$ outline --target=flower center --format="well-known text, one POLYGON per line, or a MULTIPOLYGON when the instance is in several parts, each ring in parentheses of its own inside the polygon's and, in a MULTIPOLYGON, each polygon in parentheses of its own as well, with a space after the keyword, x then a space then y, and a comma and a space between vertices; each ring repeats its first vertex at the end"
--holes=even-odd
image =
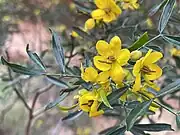
POLYGON ((143 68, 141 70, 143 73, 151 75, 150 74, 155 72, 157 72, 152 70, 147 66, 143 66, 143 68))
POLYGON ((88 103, 81 104, 84 105, 88 105, 86 106, 91 107, 94 101, 95 100, 89 100, 88 103))
POLYGON ((105 8, 104 10, 106 13, 107 14, 111 12, 111 9, 109 8, 105 8))
POLYGON ((109 55, 108 60, 113 61, 115 61, 115 57, 114 56, 110 56, 109 55))

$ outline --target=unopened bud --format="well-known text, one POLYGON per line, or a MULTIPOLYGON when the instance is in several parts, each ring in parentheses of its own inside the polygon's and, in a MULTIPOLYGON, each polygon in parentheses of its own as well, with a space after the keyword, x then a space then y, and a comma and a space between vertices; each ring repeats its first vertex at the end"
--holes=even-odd
POLYGON ((90 30, 94 28, 95 26, 95 20, 91 18, 89 19, 85 22, 85 28, 86 30, 90 30))
POLYGON ((141 56, 142 58, 142 52, 140 51, 136 51, 138 50, 131 52, 131 59, 134 60, 138 60, 141 56))

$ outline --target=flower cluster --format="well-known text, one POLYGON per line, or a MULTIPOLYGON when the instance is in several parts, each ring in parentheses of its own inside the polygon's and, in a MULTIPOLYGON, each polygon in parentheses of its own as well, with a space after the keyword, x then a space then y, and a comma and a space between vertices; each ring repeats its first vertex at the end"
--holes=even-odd
MULTIPOLYGON (((128 100, 129 95, 134 95, 136 98, 136 100, 141 102, 150 98, 154 98, 153 93, 149 92, 147 88, 151 88, 155 90, 159 90, 159 87, 153 81, 157 79, 162 75, 162 69, 155 63, 164 56, 159 52, 154 52, 150 50, 143 56, 142 52, 137 50, 131 52, 126 48, 122 48, 121 40, 118 36, 114 36, 109 43, 103 40, 97 41, 96 45, 97 55, 93 59, 93 66, 88 67, 84 68, 81 64, 81 78, 86 82, 92 84, 91 88, 87 90, 86 89, 80 90, 78 97, 79 106, 84 112, 88 112, 90 117, 95 116, 101 115, 104 111, 99 109, 100 104, 104 103, 107 107, 111 107, 107 97, 112 92, 114 87, 119 88, 126 86, 129 86, 126 93, 122 96, 121 96, 120 100, 124 102, 128 100), (134 61, 134 65, 130 64, 129 60, 130 61, 134 61)), ((153 103, 150 109, 153 109, 153 103)), ((154 107, 157 108, 157 106, 154 107)))
POLYGON ((139 8, 139 3, 138 5, 137 0, 94 0, 95 6, 96 4, 97 9, 96 9, 91 12, 91 17, 93 18, 88 19, 85 23, 85 30, 89 30, 94 28, 96 24, 100 23, 98 22, 101 21, 107 23, 109 23, 115 20, 121 15, 122 11, 122 9, 126 10, 129 9, 134 10, 139 8))

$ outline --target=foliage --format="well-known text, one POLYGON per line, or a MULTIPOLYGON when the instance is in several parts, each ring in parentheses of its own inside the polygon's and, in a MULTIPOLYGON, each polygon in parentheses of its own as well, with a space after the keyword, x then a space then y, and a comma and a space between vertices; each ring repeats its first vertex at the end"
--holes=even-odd
MULTIPOLYGON (((138 1, 122 0, 96 0, 94 1, 89 1, 84 4, 80 1, 75 1, 76 8, 80 13, 88 16, 88 20, 85 23, 85 27, 81 28, 77 26, 73 27, 73 31, 69 37, 59 36, 54 30, 50 29, 52 36, 52 51, 59 68, 58 73, 49 72, 41 57, 29 49, 28 44, 26 50, 29 57, 34 65, 28 65, 24 66, 8 62, 8 59, 1 57, 2 64, 6 65, 11 70, 19 74, 24 74, 32 77, 41 76, 45 77, 52 84, 46 88, 36 93, 32 107, 29 107, 21 92, 14 88, 17 94, 29 111, 29 119, 32 119, 39 114, 57 106, 61 110, 71 112, 61 120, 64 121, 73 120, 83 113, 88 113, 90 118, 101 115, 105 115, 109 112, 115 117, 111 112, 116 111, 118 115, 123 115, 123 120, 115 126, 101 132, 100 134, 113 135, 119 134, 123 135, 127 130, 134 134, 146 134, 147 131, 152 132, 158 132, 167 130, 172 131, 171 125, 163 123, 139 124, 141 118, 147 117, 154 114, 154 112, 161 108, 165 109, 176 116, 177 127, 179 127, 179 113, 171 107, 164 105, 162 98, 168 94, 175 97, 180 88, 178 76, 175 70, 175 75, 171 78, 165 71, 166 63, 162 61, 168 58, 163 47, 167 46, 171 43, 178 48, 172 54, 176 61, 178 67, 180 55, 178 51, 180 43, 180 37, 171 33, 168 28, 173 23, 172 18, 179 23, 178 18, 173 18, 173 14, 176 14, 177 5, 175 0, 165 0, 151 9, 149 13, 151 16, 162 10, 158 23, 158 27, 152 28, 150 24, 146 26, 150 28, 145 29, 143 20, 130 15, 123 15, 123 12, 131 10, 134 15, 141 6, 138 1), (63 88, 60 92, 59 97, 54 101, 48 104, 38 113, 34 115, 34 105, 39 95, 55 85, 63 88), (70 58, 74 56, 73 50, 78 47, 82 48, 78 53, 85 56, 80 68, 69 66, 70 58), (78 91, 73 100, 78 102, 70 107, 63 107, 58 104, 65 99, 68 95, 74 91, 78 91), (72 47, 69 59, 65 55, 65 45, 62 39, 67 40, 67 44, 71 43, 72 47), (156 82, 163 75, 167 77, 161 89, 156 82), (130 31, 128 36, 124 35, 124 30, 130 31), (118 110, 118 107, 123 108, 123 113, 118 110), (137 21, 133 22, 133 18, 137 21)), ((26 131, 27 135, 31 126, 31 122, 29 122, 28 127, 26 131)), ((149 14, 143 13, 144 16, 149 14)))

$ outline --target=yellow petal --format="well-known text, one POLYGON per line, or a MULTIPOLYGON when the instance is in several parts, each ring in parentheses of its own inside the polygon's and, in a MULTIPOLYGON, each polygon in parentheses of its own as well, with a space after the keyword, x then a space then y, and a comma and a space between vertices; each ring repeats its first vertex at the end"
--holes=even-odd
POLYGON ((144 65, 148 65, 156 62, 163 57, 162 53, 158 52, 151 52, 153 53, 149 54, 148 58, 147 56, 146 59, 144 61, 144 65))
POLYGON ((133 92, 139 91, 140 90, 141 82, 141 74, 138 74, 136 77, 135 84, 133 86, 133 92))
POLYGON ((87 67, 89 68, 86 68, 84 73, 81 74, 82 79, 86 81, 87 82, 95 82, 98 75, 98 72, 96 71, 97 70, 92 67, 87 67))
POLYGON ((103 110, 97 111, 99 103, 97 103, 99 102, 95 100, 92 105, 90 109, 89 116, 92 117, 98 116, 103 114, 105 112, 103 110))
POLYGON ((106 56, 107 57, 112 55, 114 53, 110 50, 110 46, 106 41, 102 40, 100 40, 96 43, 96 47, 98 54, 99 54, 103 56, 106 56))
POLYGON ((142 62, 143 58, 141 58, 141 59, 136 61, 136 63, 133 68, 133 75, 136 76, 140 73, 141 68, 143 67, 142 62))
POLYGON ((102 9, 106 9, 109 5, 109 0, 102 0, 104 1, 100 0, 94 0, 94 2, 98 8, 102 9))
POLYGON ((122 66, 127 64, 127 63, 130 58, 130 51, 127 49, 121 49, 118 53, 117 59, 118 63, 122 66))
POLYGON ((111 68, 111 64, 112 64, 109 60, 102 56, 96 56, 93 58, 94 64, 96 67, 97 68, 102 71, 107 71, 111 68))
POLYGON ((100 110, 95 112, 90 112, 89 115, 89 117, 94 117, 99 116, 105 113, 104 112, 103 110, 100 110))
POLYGON ((79 106, 83 111, 88 112, 89 112, 90 108, 88 105, 88 100, 86 98, 80 97, 79 98, 79 106))
POLYGON ((155 80, 159 78, 162 74, 162 70, 158 65, 154 64, 149 64, 148 67, 152 72, 148 73, 150 74, 145 74, 145 76, 146 76, 148 80, 155 80))
POLYGON ((117 84, 121 84, 125 76, 125 74, 121 66, 116 62, 112 64, 112 67, 110 72, 110 76, 115 83, 117 84))
POLYGON ((112 12, 116 14, 116 16, 120 15, 122 12, 122 11, 118 5, 116 4, 114 0, 109 0, 109 5, 112 12))
POLYGON ((112 12, 108 12, 110 13, 106 13, 103 17, 103 21, 108 23, 116 19, 116 17, 114 13, 112 12))
POLYGON ((110 47, 113 52, 116 52, 121 49, 121 40, 118 36, 114 36, 110 41, 110 47))
POLYGON ((98 20, 103 19, 104 15, 106 14, 104 10, 98 9, 94 10, 91 12, 91 14, 92 18, 98 20))
POLYGON ((100 83, 104 83, 108 81, 109 75, 109 71, 105 71, 100 73, 99 74, 96 81, 100 83))

